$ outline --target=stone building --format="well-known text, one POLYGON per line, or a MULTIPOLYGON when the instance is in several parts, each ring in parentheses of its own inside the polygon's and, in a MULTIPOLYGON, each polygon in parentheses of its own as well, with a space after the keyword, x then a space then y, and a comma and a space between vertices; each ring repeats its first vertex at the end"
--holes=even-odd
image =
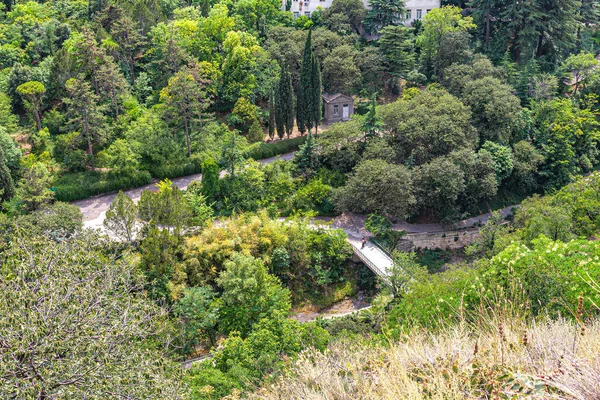
MULTIPOLYGON (((441 0, 407 0, 405 3, 406 14, 404 20, 404 25, 411 25, 413 21, 422 19, 428 12, 435 8, 439 8, 441 5, 441 0)), ((301 16, 311 17, 312 12, 316 11, 319 6, 324 9, 331 6, 333 0, 291 0, 291 10, 295 19, 301 16)), ((285 10, 287 0, 282 0, 282 9, 285 10)), ((365 7, 369 7, 368 0, 363 0, 365 7)))
POLYGON ((329 124, 336 122, 349 120, 351 115, 354 114, 354 99, 350 96, 337 93, 339 94, 323 94, 324 110, 324 123, 329 124))

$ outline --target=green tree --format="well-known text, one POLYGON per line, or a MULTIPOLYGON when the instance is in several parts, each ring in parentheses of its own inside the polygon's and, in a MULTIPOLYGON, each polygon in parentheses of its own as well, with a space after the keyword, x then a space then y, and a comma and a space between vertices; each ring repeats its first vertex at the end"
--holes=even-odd
POLYGON ((511 175, 513 170, 513 156, 510 147, 505 146, 492 142, 488 141, 482 146, 482 150, 488 151, 491 155, 494 163, 494 167, 499 184, 511 175))
POLYGON ((323 84, 326 92, 333 93, 353 93, 360 83, 361 77, 360 70, 357 65, 356 61, 359 55, 357 51, 349 45, 343 45, 333 49, 329 55, 323 61, 323 84))
POLYGON ((130 175, 135 173, 138 169, 140 156, 134 152, 129 142, 124 139, 118 139, 110 145, 106 151, 107 152, 108 164, 113 170, 115 172, 119 174, 130 175))
POLYGON ((104 115, 105 107, 99 103, 99 96, 92 91, 89 83, 80 79, 72 78, 66 82, 66 87, 69 97, 63 99, 64 103, 68 106, 69 125, 80 132, 80 134, 87 143, 87 150, 90 157, 94 156, 93 144, 100 142, 102 138, 104 125, 104 115))
POLYGON ((300 80, 297 91, 296 120, 300 133, 303 134, 308 130, 312 130, 313 127, 317 127, 321 120, 322 94, 320 66, 314 55, 312 47, 312 30, 309 31, 305 44, 305 47, 300 72, 300 80))
POLYGON ((306 175, 310 175, 312 171, 316 168, 317 161, 312 134, 313 133, 309 132, 306 141, 296 153, 295 153, 293 162, 301 172, 306 175))
POLYGON ((333 199, 337 209, 341 211, 350 211, 360 213, 372 213, 376 212, 393 218, 404 219, 410 216, 416 203, 415 197, 413 193, 413 186, 411 173, 404 165, 389 164, 382 160, 367 160, 360 163, 348 179, 346 185, 333 191, 333 199))
POLYGON ((252 123, 248 132, 248 140, 251 142, 262 142, 264 138, 264 132, 262 127, 258 119, 255 119, 252 123))
POLYGON ((427 274, 426 270, 417 261, 416 253, 410 253, 399 251, 395 251, 392 253, 393 259, 393 266, 384 279, 388 282, 395 297, 402 298, 410 292, 411 288, 415 282, 424 278, 427 274))
POLYGON ((15 172, 19 170, 21 163, 22 153, 13 139, 7 132, 5 128, 0 125, 0 148, 2 148, 4 152, 4 160, 7 166, 11 171, 15 172))
POLYGON ((272 140, 273 140, 275 136, 276 123, 275 104, 275 94, 276 93, 272 92, 269 97, 269 112, 268 135, 271 141, 272 140))
POLYGON ((355 33, 359 35, 363 34, 363 21, 367 13, 366 9, 363 2, 359 0, 334 0, 329 8, 325 9, 324 14, 324 18, 329 28, 336 32, 346 24, 355 33))
POLYGON ((484 78, 470 81, 466 84, 461 97, 464 103, 471 108, 473 124, 480 134, 480 141, 483 142, 487 140, 497 142, 508 144, 513 134, 520 128, 521 122, 521 108, 519 99, 513 93, 514 89, 508 85, 504 84, 498 79, 491 77, 484 78))
POLYGON ((220 327, 225 334, 236 330, 244 336, 251 332, 254 324, 265 318, 271 318, 278 313, 288 314, 291 306, 289 290, 282 288, 278 279, 268 273, 262 261, 246 255, 236 254, 231 260, 225 263, 225 268, 216 280, 222 290, 220 310, 220 327))
POLYGON ((148 300, 140 290, 143 282, 134 265, 114 255, 100 236, 88 232, 70 240, 62 241, 33 237, 20 237, 3 252, 1 258, 2 266, 0 284, 0 332, 4 345, 0 347, 1 368, 5 375, 0 384, 0 391, 10 397, 39 398, 80 398, 91 394, 119 393, 127 397, 146 398, 179 398, 182 393, 177 374, 177 367, 164 357, 166 346, 162 345, 168 325, 165 312, 148 300))
POLYGON ((279 138, 283 139, 284 135, 290 136, 294 126, 294 100, 293 95, 292 80, 290 72, 284 64, 281 68, 281 73, 275 94, 275 121, 279 138))
POLYGON ((17 87, 17 91, 29 105, 33 112, 35 118, 37 131, 41 130, 41 120, 42 98, 46 91, 45 87, 41 82, 37 81, 30 81, 25 83, 24 83, 17 87))
POLYGON ((127 84, 125 79, 122 75, 114 61, 109 55, 105 59, 103 64, 99 67, 97 76, 99 89, 101 90, 101 98, 108 98, 112 104, 115 114, 115 118, 119 118, 119 97, 125 93, 127 89, 127 84))
POLYGON ((417 44, 421 50, 421 58, 426 68, 429 64, 433 70, 433 60, 435 59, 443 37, 450 32, 463 32, 476 27, 470 16, 463 17, 461 9, 455 6, 445 6, 445 7, 433 9, 426 14, 423 20, 423 30, 417 38, 417 44))
POLYGON ((0 200, 3 202, 8 200, 13 197, 15 193, 15 189, 12 177, 8 168, 5 161, 4 154, 2 147, 0 147, 0 200))
POLYGON ((381 117, 377 113, 376 97, 374 94, 371 104, 367 113, 362 119, 362 128, 365 134, 365 141, 371 138, 378 136, 379 132, 383 127, 383 123, 381 117))
POLYGON ((141 219, 145 221, 151 221, 167 229, 175 235, 180 236, 184 233, 189 224, 193 214, 180 189, 173 185, 170 180, 166 179, 156 184, 157 192, 144 191, 147 195, 140 198, 139 206, 139 214, 141 219))
POLYGON ((377 34, 381 29, 391 25, 398 25, 405 19, 405 3, 401 0, 369 0, 369 7, 366 14, 365 23, 366 29, 373 35, 377 34))
POLYGON ((220 181, 219 182, 220 169, 218 165, 214 160, 208 158, 202 162, 202 194, 210 201, 214 201, 219 193, 219 189, 220 181))
POLYGON ((137 207, 133 200, 127 196, 121 191, 119 191, 106 212, 106 217, 103 223, 105 229, 121 240, 125 241, 129 243, 135 241, 138 235, 140 226, 138 216, 138 212, 137 207))
POLYGON ((595 69, 597 68, 599 63, 594 54, 582 52, 578 54, 572 54, 565 60, 561 66, 562 70, 568 73, 567 80, 572 81, 574 86, 573 91, 573 95, 577 95, 580 88, 585 89, 586 85, 595 69))
POLYGON ((385 55, 389 72, 405 77, 415 67, 414 40, 413 29, 403 26, 398 26, 390 25, 380 30, 381 36, 377 42, 382 53, 385 55))
POLYGON ((461 209, 458 203, 459 197, 466 190, 465 179, 465 174, 461 168, 447 157, 439 157, 426 164, 420 166, 415 173, 415 177, 414 186, 417 193, 418 204, 422 212, 431 214, 439 220, 446 222, 460 219, 461 215, 461 209))
POLYGON ((402 99, 380 108, 385 130, 390 134, 390 142, 396 151, 400 160, 418 165, 430 161, 436 157, 448 154, 454 150, 466 148, 474 148, 478 140, 476 132, 470 123, 471 117, 471 112, 462 102, 444 90, 434 88, 420 92, 408 101, 402 99))
POLYGON ((173 77, 169 79, 168 85, 161 90, 160 96, 164 106, 164 117, 169 121, 171 121, 180 126, 183 125, 185 135, 188 157, 191 157, 191 151, 190 130, 194 123, 202 124, 202 115, 203 111, 209 105, 205 91, 204 83, 197 80, 189 70, 185 69, 176 73, 173 77))
POLYGON ((54 193, 51 189, 54 179, 45 164, 39 162, 34 164, 29 168, 25 170, 23 177, 19 182, 16 193, 19 198, 24 204, 27 210, 32 211, 37 210, 44 205, 52 202, 54 198, 54 193))
POLYGON ((238 167, 245 161, 243 150, 246 142, 244 138, 239 135, 235 132, 229 132, 223 143, 221 157, 226 169, 232 177, 234 177, 238 167))
POLYGON ((200 344, 202 339, 207 338, 211 346, 216 346, 217 325, 219 317, 219 311, 215 306, 215 294, 210 286, 188 288, 183 291, 183 295, 176 304, 174 312, 183 328, 182 333, 184 340, 184 352, 189 353, 193 352, 196 346, 200 344))

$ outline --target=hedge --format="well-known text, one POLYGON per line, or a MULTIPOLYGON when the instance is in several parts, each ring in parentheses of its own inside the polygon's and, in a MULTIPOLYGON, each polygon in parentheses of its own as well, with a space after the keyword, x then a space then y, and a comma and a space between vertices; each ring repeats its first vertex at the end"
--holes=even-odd
POLYGON ((148 171, 142 171, 138 172, 134 175, 118 175, 110 173, 97 172, 83 172, 66 174, 57 180, 54 188, 56 200, 66 202, 84 199, 100 194, 144 186, 152 182, 152 177, 148 171))
POLYGON ((305 141, 307 136, 302 136, 291 139, 278 141, 273 143, 259 142, 253 144, 248 147, 244 153, 245 158, 251 158, 255 160, 260 160, 291 152, 297 150, 305 141))
POLYGON ((193 162, 189 162, 191 163, 180 165, 170 165, 150 167, 149 170, 152 176, 153 177, 161 180, 167 178, 171 179, 201 173, 201 166, 193 162))

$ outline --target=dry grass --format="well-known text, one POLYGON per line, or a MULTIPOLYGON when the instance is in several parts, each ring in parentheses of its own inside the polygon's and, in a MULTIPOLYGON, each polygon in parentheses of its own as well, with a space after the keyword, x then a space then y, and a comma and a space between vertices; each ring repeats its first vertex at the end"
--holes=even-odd
POLYGON ((445 329, 442 333, 435 334, 422 331, 414 331, 402 340, 386 346, 378 346, 364 341, 342 340, 332 344, 326 354, 308 350, 303 352, 285 376, 254 394, 255 399, 349 400, 354 399, 523 399, 600 399, 600 320, 584 325, 562 320, 528 325, 518 318, 503 323, 486 323, 477 328, 465 325, 445 329))

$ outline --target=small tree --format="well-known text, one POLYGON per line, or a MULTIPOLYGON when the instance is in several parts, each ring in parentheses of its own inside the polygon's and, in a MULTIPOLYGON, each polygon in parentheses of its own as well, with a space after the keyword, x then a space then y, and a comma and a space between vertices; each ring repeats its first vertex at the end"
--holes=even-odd
POLYGON ((378 133, 383 127, 383 123, 381 119, 377 114, 376 95, 373 95, 372 101, 367 114, 363 118, 363 131, 365 135, 365 141, 372 137, 376 137, 378 133))
POLYGON ((37 131, 41 130, 41 118, 42 98, 46 91, 45 87, 41 82, 37 81, 29 81, 18 86, 16 90, 29 105, 33 112, 35 118, 37 131))
POLYGON ((308 175, 315 169, 317 162, 312 133, 309 131, 306 141, 303 145, 295 155, 293 160, 297 167, 303 174, 308 175))
POLYGON ((184 347, 184 351, 188 353, 192 352, 197 345, 200 344, 200 339, 207 338, 212 346, 216 345, 217 324, 219 315, 218 310, 215 306, 215 294, 210 286, 204 286, 185 289, 182 297, 175 306, 175 313, 178 317, 181 325, 183 325, 184 347))
POLYGON ((53 183, 54 179, 46 167, 43 163, 36 163, 26 170, 23 178, 19 183, 17 190, 17 194, 28 210, 33 211, 40 209, 42 205, 51 203, 54 199, 54 192, 50 189, 53 183))
POLYGON ((395 297, 401 298, 409 292, 412 283, 418 280, 426 274, 425 269, 417 263, 415 253, 408 253, 399 251, 393 252, 393 267, 388 273, 386 279, 395 297))
POLYGON ((105 228, 115 236, 120 239, 130 243, 135 240, 139 231, 138 218, 138 212, 137 207, 133 200, 127 196, 121 191, 120 191, 113 200, 109 208, 106 213, 106 217, 103 223, 105 228))
POLYGON ((263 141, 264 137, 264 133, 261 125, 258 119, 255 119, 250 128, 248 134, 248 140, 251 142, 259 142, 263 141))
POLYGON ((108 157, 108 162, 115 172, 121 174, 133 174, 139 167, 139 162, 140 156, 134 152, 129 143, 123 139, 118 139, 107 149, 108 157))
POLYGON ((186 70, 181 70, 170 79, 167 86, 161 90, 160 97, 164 104, 164 116, 167 120, 175 122, 184 128, 188 157, 191 156, 191 150, 190 131, 192 124, 196 123, 201 124, 203 110, 209 105, 204 88, 204 82, 198 81, 190 71, 186 70))
POLYGON ((213 159, 207 158, 202 164, 202 194, 210 201, 215 199, 219 192, 220 180, 219 182, 220 169, 217 163, 213 159))

